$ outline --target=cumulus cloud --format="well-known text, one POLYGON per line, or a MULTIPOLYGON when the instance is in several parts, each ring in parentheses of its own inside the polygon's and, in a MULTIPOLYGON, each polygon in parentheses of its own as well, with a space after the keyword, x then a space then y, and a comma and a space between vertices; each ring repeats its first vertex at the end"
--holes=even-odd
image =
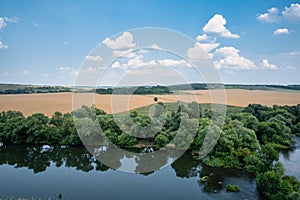
POLYGON ((229 38, 233 38, 235 39, 241 37, 237 34, 234 34, 229 31, 225 26, 227 22, 225 18, 221 15, 219 14, 215 14, 208 22, 203 28, 203 32, 208 33, 214 33, 218 34, 222 37, 229 38))
POLYGON ((204 50, 199 42, 196 42, 194 46, 194 47, 189 48, 187 52, 187 56, 191 59, 201 59, 206 58, 207 54, 204 51, 204 50))
POLYGON ((196 38, 196 40, 200 42, 203 41, 207 41, 209 37, 208 36, 207 34, 202 34, 204 35, 198 35, 196 38))
POLYGON ((129 49, 127 50, 114 50, 113 53, 113 57, 117 57, 130 58, 138 57, 142 57, 142 55, 141 54, 137 54, 134 50, 135 49, 129 49))
POLYGON ((96 56, 88 55, 85 57, 86 60, 91 61, 98 62, 96 61, 100 61, 103 59, 98 55, 96 56))
POLYGON ((160 65, 168 67, 184 66, 192 67, 191 66, 191 65, 184 60, 180 60, 166 59, 162 59, 164 60, 159 60, 156 62, 160 65))
POLYGON ((300 4, 296 3, 297 4, 291 4, 290 7, 285 7, 285 8, 282 12, 282 14, 286 19, 291 20, 300 21, 300 4))
POLYGON ((208 53, 217 48, 221 44, 217 43, 216 42, 216 38, 211 37, 206 34, 202 34, 204 35, 198 35, 196 39, 200 44, 203 49, 208 53))
POLYGON ((141 58, 137 57, 138 58, 134 58, 130 59, 126 62, 121 63, 120 61, 116 61, 110 66, 113 68, 117 68, 125 70, 129 70, 134 69, 141 67, 151 67, 159 65, 161 66, 168 67, 179 67, 177 66, 186 67, 191 67, 193 66, 184 60, 166 59, 157 60, 143 61, 141 58))
POLYGON ((133 41, 133 35, 129 32, 125 32, 120 36, 115 39, 116 40, 111 40, 110 38, 106 38, 103 42, 108 48, 113 49, 121 49, 132 48, 136 46, 135 42, 134 44, 133 41))
POLYGON ((281 35, 286 34, 290 34, 290 31, 286 28, 280 28, 276 29, 273 33, 275 35, 281 35))
POLYGON ((219 69, 225 68, 225 69, 244 70, 255 69, 256 67, 254 63, 250 60, 239 55, 239 50, 233 47, 223 47, 218 49, 212 54, 214 62, 216 68, 219 69))
POLYGON ((127 62, 121 63, 118 61, 114 62, 111 67, 113 68, 117 68, 127 70, 129 70, 141 67, 149 66, 153 66, 157 64, 158 63, 154 60, 151 60, 146 62, 144 61, 139 57, 134 57, 136 58, 129 59, 127 62))
POLYGON ((278 22, 280 18, 278 14, 279 14, 279 10, 277 8, 273 7, 269 9, 268 8, 267 13, 259 14, 257 15, 257 19, 262 22, 272 23, 277 22, 278 22))
POLYGON ((208 53, 217 48, 217 46, 218 48, 220 44, 218 43, 203 43, 201 44, 200 44, 203 49, 208 53))
POLYGON ((272 23, 280 21, 282 18, 287 20, 300 22, 300 4, 296 3, 295 4, 291 4, 289 7, 285 7, 283 11, 281 13, 278 8, 273 7, 267 10, 267 13, 259 14, 255 17, 260 21, 263 22, 272 23))
MULTIPOLYGON (((12 18, 4 17, 0 17, 0 33, 2 29, 7 26, 7 22, 11 23, 15 23, 17 22, 17 18, 16 17, 12 18)), ((4 49, 8 48, 8 46, 4 44, 1 40, 1 36, 0 38, 0 49, 4 49)))
POLYGON ((261 65, 262 69, 267 70, 276 70, 277 69, 276 65, 269 63, 270 62, 266 59, 263 59, 261 65))

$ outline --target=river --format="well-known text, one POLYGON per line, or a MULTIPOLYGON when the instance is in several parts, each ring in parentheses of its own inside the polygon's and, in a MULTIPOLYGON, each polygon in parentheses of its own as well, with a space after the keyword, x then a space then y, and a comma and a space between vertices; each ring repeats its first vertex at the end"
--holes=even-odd
MULTIPOLYGON (((162 169, 146 174, 136 174, 121 172, 110 168, 101 163, 88 153, 86 149, 81 147, 55 146, 19 146, 4 146, 0 147, 0 199, 16 199, 20 198, 41 199, 59 199, 60 194, 63 199, 107 199, 111 200, 116 199, 143 199, 147 200, 162 199, 191 199, 262 199, 256 189, 255 179, 241 170, 229 169, 217 169, 201 165, 198 161, 194 161, 189 154, 185 154, 170 165, 162 169), (236 193, 226 191, 226 184, 235 184, 239 186, 241 191, 236 193), (205 175, 210 177, 209 181, 205 183, 200 183, 199 178, 205 175)), ((280 160, 287 168, 286 173, 300 178, 300 172, 299 168, 300 160, 300 139, 296 137, 297 143, 297 147, 293 152, 280 153, 280 160)))

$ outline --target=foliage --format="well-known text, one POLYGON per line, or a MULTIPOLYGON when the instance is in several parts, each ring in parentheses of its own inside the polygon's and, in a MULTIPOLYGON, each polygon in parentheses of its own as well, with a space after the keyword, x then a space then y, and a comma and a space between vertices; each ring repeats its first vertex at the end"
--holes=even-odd
POLYGON ((110 88, 104 89, 102 88, 96 89, 96 93, 99 94, 143 94, 170 94, 172 93, 168 87, 157 85, 159 86, 153 86, 146 87, 144 86, 134 87, 110 88))
POLYGON ((239 187, 236 185, 232 185, 228 184, 227 186, 226 184, 226 189, 227 191, 236 192, 240 191, 239 187))

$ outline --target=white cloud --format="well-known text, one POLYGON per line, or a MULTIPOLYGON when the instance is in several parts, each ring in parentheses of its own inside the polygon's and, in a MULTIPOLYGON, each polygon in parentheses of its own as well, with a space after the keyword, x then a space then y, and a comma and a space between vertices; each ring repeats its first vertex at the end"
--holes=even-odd
POLYGON ((65 67, 59 67, 59 71, 64 72, 69 72, 73 70, 74 69, 68 66, 63 66, 65 67))
POLYGON ((135 58, 128 60, 127 66, 129 67, 133 67, 133 68, 137 67, 141 67, 146 66, 156 65, 156 62, 157 61, 153 60, 146 62, 143 61, 139 58, 135 58))
POLYGON ((203 49, 208 53, 217 48, 217 46, 218 48, 220 44, 218 43, 206 43, 204 44, 200 44, 203 49))
POLYGON ((197 41, 207 41, 208 39, 208 38, 207 34, 202 34, 204 35, 198 35, 196 38, 197 41))
POLYGON ((271 23, 276 22, 278 22, 280 18, 278 15, 279 14, 279 10, 277 8, 273 7, 269 9, 268 8, 267 13, 259 14, 258 13, 257 18, 259 21, 271 23))
POLYGON ((239 55, 239 50, 233 47, 223 47, 218 49, 212 54, 215 66, 218 69, 226 68, 227 69, 233 69, 237 70, 239 69, 244 70, 255 69, 256 67, 254 63, 250 60, 239 55))
POLYGON ((261 65, 262 69, 267 70, 276 70, 277 69, 276 65, 269 63, 270 62, 266 59, 263 59, 261 65))
POLYGON ((162 59, 164 60, 159 60, 156 62, 160 65, 168 67, 184 66, 192 67, 191 66, 191 65, 184 60, 180 60, 166 59, 162 59))
POLYGON ((96 56, 88 55, 85 57, 86 60, 91 61, 98 62, 96 61, 100 61, 103 59, 98 55, 96 56))
MULTIPOLYGON (((0 17, 0 33, 2 28, 3 29, 6 25, 7 27, 7 22, 11 23, 15 23, 17 22, 17 18, 16 17, 12 18, 4 17, 0 17)), ((4 44, 1 40, 1 36, 0 38, 0 49, 4 49, 8 48, 8 46, 4 44)))
POLYGON ((121 36, 118 37, 114 40, 109 39, 111 38, 106 38, 103 42, 105 45, 111 49, 119 49, 132 48, 136 46, 135 42, 134 44, 133 41, 133 36, 132 34, 128 32, 124 32, 121 36))
POLYGON ((196 42, 194 46, 194 47, 188 49, 187 54, 187 56, 191 59, 202 59, 207 57, 207 55, 199 42, 196 42))
POLYGON ((300 4, 296 3, 295 4, 291 4, 289 7, 285 7, 283 11, 280 13, 278 9, 278 8, 273 7, 267 10, 267 13, 259 14, 256 16, 259 21, 271 23, 277 22, 282 18, 287 19, 285 20, 298 21, 299 23, 300 19, 300 4))
POLYGON ((216 33, 223 37, 228 38, 236 38, 234 39, 241 37, 237 34, 234 34, 229 31, 225 26, 227 22, 225 18, 221 15, 219 14, 215 14, 208 22, 203 28, 203 32, 208 33, 216 33))
POLYGON ((161 66, 168 67, 175 67, 179 66, 186 67, 191 67, 193 66, 184 60, 163 59, 161 60, 151 60, 146 62, 141 59, 142 58, 137 57, 135 58, 129 59, 128 61, 124 63, 120 63, 119 61, 115 61, 111 66, 113 68, 117 68, 126 70, 135 69, 141 67, 151 67, 159 65, 161 66))
POLYGON ((150 48, 157 50, 161 50, 163 49, 156 44, 152 44, 151 46, 150 44, 150 48))
POLYGON ((111 67, 113 68, 117 68, 127 70, 135 69, 136 68, 148 66, 152 66, 157 65, 157 62, 155 60, 151 60, 147 62, 144 62, 140 57, 136 57, 131 59, 130 58, 127 62, 123 63, 118 62, 120 61, 115 61, 112 65, 111 67))
POLYGON ((97 74, 98 70, 96 67, 84 67, 86 68, 82 68, 77 72, 81 73, 86 74, 97 74))
POLYGON ((117 61, 113 63, 111 67, 114 68, 123 68, 123 66, 117 61))
POLYGON ((2 43, 4 42, 1 41, 1 37, 0 39, 0 49, 6 49, 8 46, 2 43))
POLYGON ((282 14, 286 19, 291 20, 300 21, 300 4, 296 3, 297 4, 291 4, 290 7, 285 7, 284 11, 282 11, 282 14))
POLYGON ((287 68, 285 69, 290 70, 296 70, 296 67, 290 65, 285 67, 287 68))
POLYGON ((26 70, 24 70, 23 73, 23 75, 32 75, 32 73, 26 70))
POLYGON ((217 38, 209 36, 210 35, 204 34, 203 35, 199 35, 196 37, 196 41, 198 41, 202 44, 203 43, 212 43, 216 42, 217 38))
POLYGON ((290 34, 290 31, 286 28, 280 28, 276 29, 273 33, 275 35, 290 34))
POLYGON ((198 35, 196 39, 196 40, 200 42, 201 47, 208 53, 215 49, 215 48, 219 47, 220 44, 218 43, 216 43, 216 38, 213 38, 207 35, 208 34, 204 34, 202 35, 198 35))
POLYGON ((127 50, 114 50, 113 53, 113 57, 118 57, 129 58, 133 58, 137 57, 141 58, 142 56, 141 54, 137 54, 137 53, 133 51, 135 49, 129 49, 127 50))

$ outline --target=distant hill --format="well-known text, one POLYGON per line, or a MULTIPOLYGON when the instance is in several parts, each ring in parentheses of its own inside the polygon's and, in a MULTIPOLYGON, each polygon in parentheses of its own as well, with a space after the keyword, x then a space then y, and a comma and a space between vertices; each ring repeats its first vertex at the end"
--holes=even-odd
POLYGON ((0 94, 25 94, 44 93, 50 93, 67 92, 71 92, 72 90, 73 89, 69 87, 59 86, 46 86, 30 85, 12 84, 0 84, 0 94))
POLYGON ((300 91, 300 85, 266 85, 260 84, 254 85, 232 84, 226 84, 212 83, 208 84, 202 83, 192 83, 190 84, 183 84, 167 86, 141 86, 119 87, 115 88, 111 86, 102 87, 82 86, 76 86, 74 90, 72 87, 58 86, 46 86, 32 85, 10 84, 0 84, 0 94, 22 94, 45 93, 70 92, 74 91, 76 92, 95 92, 98 94, 138 94, 142 95, 151 94, 171 94, 175 91, 182 90, 203 90, 223 88, 228 89, 234 89, 257 90, 281 90, 300 91))

